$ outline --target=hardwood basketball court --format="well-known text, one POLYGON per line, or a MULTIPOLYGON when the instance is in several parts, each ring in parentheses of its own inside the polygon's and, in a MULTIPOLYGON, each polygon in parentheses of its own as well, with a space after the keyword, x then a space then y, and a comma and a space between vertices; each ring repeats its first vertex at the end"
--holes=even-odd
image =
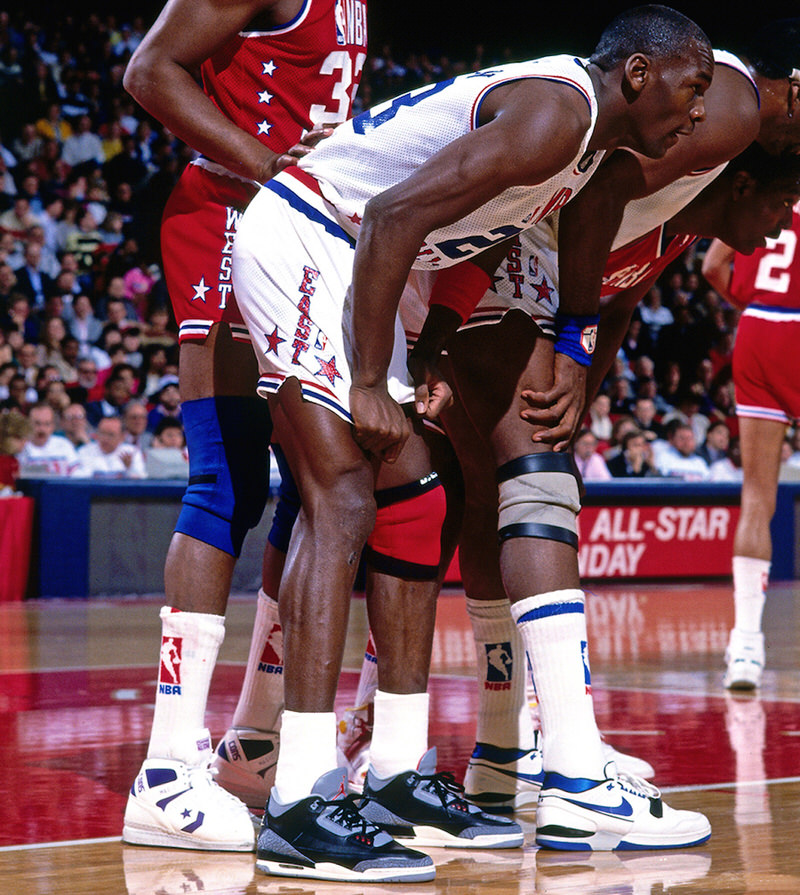
MULTIPOLYGON (((533 843, 533 814, 518 814, 527 834, 525 848, 507 851, 432 850, 438 879, 424 884, 367 885, 294 881, 255 874, 253 856, 124 846, 119 840, 127 791, 144 756, 149 734, 160 628, 158 596, 121 599, 52 600, 0 605, 0 895, 183 895, 196 892, 228 895, 379 892, 515 895, 562 892, 577 895, 638 895, 800 892, 800 850, 795 842, 800 823, 800 688, 798 684, 799 582, 771 584, 765 614, 768 671, 758 696, 733 696, 722 689, 722 658, 733 613, 729 584, 598 586, 590 589, 587 606, 596 712, 601 729, 617 748, 646 758, 657 769, 656 781, 674 807, 700 809, 712 820, 712 839, 703 847, 678 851, 587 855, 539 851, 533 843)), ((473 742, 475 718, 474 646, 461 592, 449 590, 440 599, 431 686, 431 743, 439 748, 439 770, 451 770, 460 780, 473 742)), ((227 631, 209 702, 209 724, 215 737, 225 731, 234 709, 249 641, 255 600, 238 594, 230 600, 227 631)), ((354 599, 339 707, 351 705, 366 634, 363 601, 354 599)))

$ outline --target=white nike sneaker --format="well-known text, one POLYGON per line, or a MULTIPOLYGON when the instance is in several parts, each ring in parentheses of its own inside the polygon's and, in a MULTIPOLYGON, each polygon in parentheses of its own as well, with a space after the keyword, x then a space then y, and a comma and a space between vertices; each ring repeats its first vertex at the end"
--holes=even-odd
POLYGON ((483 809, 495 812, 530 809, 535 810, 544 775, 542 764, 542 751, 538 745, 539 735, 537 730, 534 748, 529 750, 502 748, 486 743, 476 743, 468 763, 464 779, 465 797, 483 809))
POLYGON ((703 843, 711 836, 711 828, 706 816, 696 812, 675 810, 663 803, 659 790, 642 779, 619 774, 612 763, 605 767, 606 780, 594 780, 566 777, 556 773, 546 773, 537 808, 536 842, 540 847, 561 850, 609 851, 631 849, 682 848, 703 843))
POLYGON ((252 852, 255 847, 255 836, 250 814, 246 806, 214 781, 208 760, 196 766, 178 760, 153 758, 145 760, 130 791, 124 817, 123 841, 131 844, 189 849, 252 852))
POLYGON ((735 690, 753 690, 760 686, 765 663, 764 636, 762 632, 753 633, 749 632, 743 632, 734 627, 731 631, 725 655, 727 667, 723 682, 726 689, 735 690))
POLYGON ((275 731, 263 731, 246 728, 230 728, 217 744, 212 762, 218 784, 252 808, 263 809, 269 798, 275 775, 279 748, 280 734, 275 731))
POLYGON ((603 739, 601 739, 602 754, 606 763, 613 761, 620 773, 642 778, 646 779, 650 779, 655 776, 655 770, 646 760, 620 752, 603 739))

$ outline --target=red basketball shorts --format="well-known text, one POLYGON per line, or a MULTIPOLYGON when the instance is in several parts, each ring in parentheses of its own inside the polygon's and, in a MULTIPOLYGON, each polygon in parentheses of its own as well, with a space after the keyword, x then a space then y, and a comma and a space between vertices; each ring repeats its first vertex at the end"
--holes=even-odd
POLYGON ((789 424, 800 418, 800 378, 797 373, 796 357, 800 340, 800 310, 753 306, 746 309, 740 320, 737 332, 733 360, 733 369, 737 416, 771 420, 789 424))
POLYGON ((230 326, 233 337, 240 341, 249 341, 249 335, 234 297, 231 270, 233 242, 240 217, 258 189, 252 182, 210 171, 199 165, 189 164, 169 197, 162 220, 161 241, 165 279, 179 329, 179 340, 204 340, 214 323, 225 322, 230 326))

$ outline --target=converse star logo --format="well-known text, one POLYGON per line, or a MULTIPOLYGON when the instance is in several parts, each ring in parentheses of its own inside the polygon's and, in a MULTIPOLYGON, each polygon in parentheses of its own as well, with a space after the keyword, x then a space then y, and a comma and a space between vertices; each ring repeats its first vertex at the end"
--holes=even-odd
POLYGON ((191 817, 191 811, 187 808, 182 811, 182 817, 187 818, 191 817))
POLYGON ((328 379, 331 384, 334 384, 336 378, 343 379, 336 366, 335 355, 328 361, 316 355, 316 360, 320 363, 320 368, 315 375, 321 375, 328 379))
POLYGON ((272 125, 265 120, 258 124, 257 129, 259 134, 269 135, 272 125))
POLYGON ((270 94, 266 89, 258 94, 258 99, 259 103, 270 104, 273 94, 270 94))
POLYGON ((265 333, 264 335, 267 342, 267 347, 264 353, 267 354, 271 352, 278 354, 278 345, 286 341, 278 336, 277 324, 272 334, 265 333))
POLYGON ((192 288, 196 291, 192 298, 191 301, 200 300, 205 303, 206 299, 205 297, 207 292, 210 291, 211 287, 206 285, 204 281, 204 277, 203 276, 198 284, 192 284, 192 288))
POLYGON ((270 60, 270 61, 262 63, 262 74, 272 77, 273 74, 277 67, 274 61, 270 60))

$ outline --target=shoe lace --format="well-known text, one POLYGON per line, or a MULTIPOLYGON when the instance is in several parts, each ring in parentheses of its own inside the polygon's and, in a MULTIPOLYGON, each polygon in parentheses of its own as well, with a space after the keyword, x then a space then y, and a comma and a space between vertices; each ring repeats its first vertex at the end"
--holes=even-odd
POLYGON ((473 806, 461 796, 465 791, 464 786, 458 783, 451 772, 438 772, 431 775, 418 775, 424 788, 438 797, 443 807, 455 807, 467 812, 473 806))
POLYGON ((217 797, 231 803, 242 804, 240 799, 229 792, 217 782, 216 778, 219 773, 219 769, 211 764, 213 757, 206 763, 197 766, 190 769, 189 774, 191 783, 193 788, 200 785, 209 786, 213 788, 217 797))
POLYGON ((321 800, 324 806, 332 808, 330 818, 356 834, 365 837, 373 837, 381 828, 371 822, 361 814, 361 810, 369 799, 353 793, 331 800, 321 800))
POLYGON ((646 797, 652 799, 661 799, 661 793, 659 789, 648 781, 638 776, 623 772, 617 771, 615 775, 615 779, 622 788, 632 794, 646 797))

